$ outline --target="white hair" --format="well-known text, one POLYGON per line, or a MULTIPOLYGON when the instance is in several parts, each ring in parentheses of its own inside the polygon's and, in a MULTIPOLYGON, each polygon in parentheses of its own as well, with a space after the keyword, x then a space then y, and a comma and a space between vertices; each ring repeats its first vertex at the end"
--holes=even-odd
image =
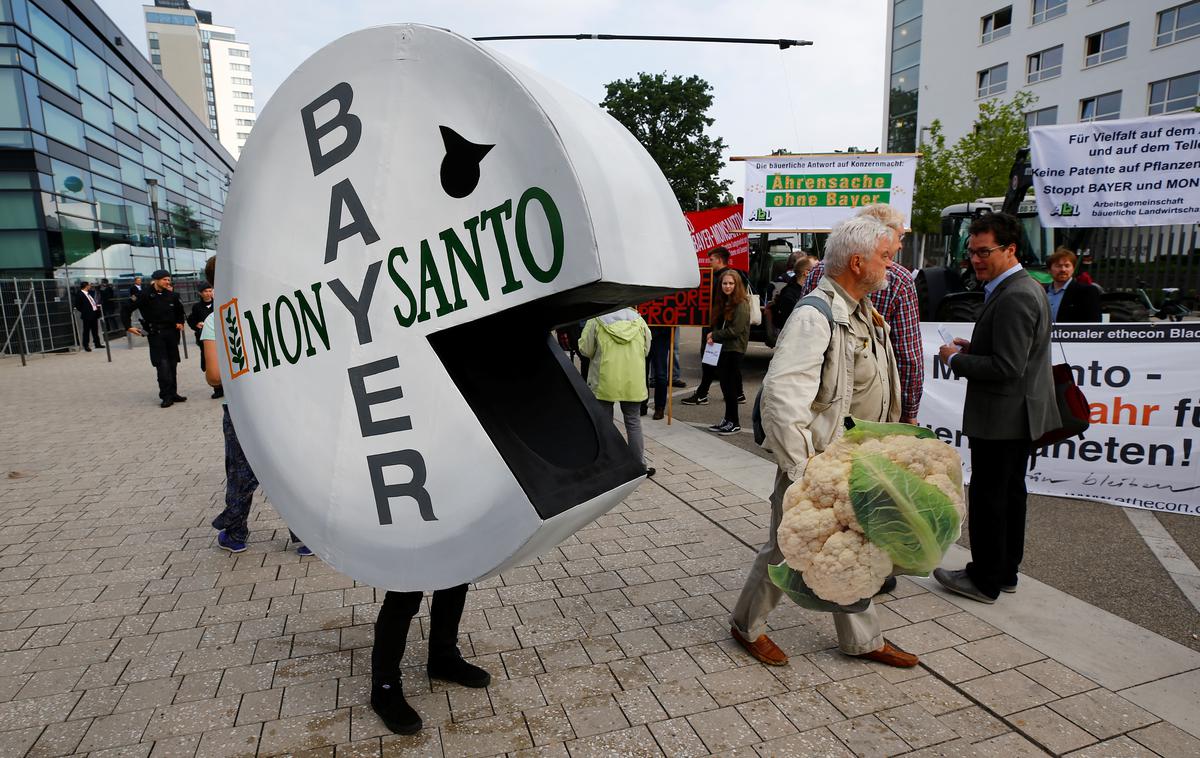
POLYGON ((846 272, 850 260, 853 255, 859 255, 866 259, 871 259, 880 240, 891 240, 892 229, 873 216, 860 215, 842 221, 833 227, 826 245, 824 263, 826 271, 833 276, 838 276, 846 272))
POLYGON ((876 203, 864 207, 855 215, 871 217, 894 229, 898 234, 903 235, 905 230, 905 217, 900 211, 890 205, 882 203, 876 203))

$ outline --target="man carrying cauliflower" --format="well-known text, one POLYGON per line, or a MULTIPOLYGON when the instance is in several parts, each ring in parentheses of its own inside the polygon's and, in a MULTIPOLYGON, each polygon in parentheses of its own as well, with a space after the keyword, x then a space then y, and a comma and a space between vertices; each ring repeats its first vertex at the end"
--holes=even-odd
MULTIPOLYGON (((769 665, 786 665, 788 656, 764 634, 767 617, 784 593, 769 577, 768 567, 788 561, 819 597, 860 612, 833 611, 841 652, 898 667, 915 667, 918 658, 885 642, 871 598, 892 570, 892 559, 864 537, 845 496, 852 473, 849 462, 823 458, 810 470, 809 460, 831 447, 842 433, 847 416, 870 422, 896 421, 901 413, 899 378, 886 324, 867 296, 886 286, 886 272, 893 255, 892 230, 872 217, 855 217, 836 225, 829 236, 824 262, 826 274, 809 297, 822 298, 828 309, 800 303, 784 326, 762 386, 761 417, 766 439, 764 446, 773 452, 779 467, 771 500, 772 518, 768 539, 757 554, 730 620, 732 636, 755 658, 769 665), (785 510, 797 509, 784 530, 780 530, 785 510), (785 491, 804 478, 804 486, 794 487, 785 504, 785 491)), ((947 464, 941 473, 953 473, 947 464)))

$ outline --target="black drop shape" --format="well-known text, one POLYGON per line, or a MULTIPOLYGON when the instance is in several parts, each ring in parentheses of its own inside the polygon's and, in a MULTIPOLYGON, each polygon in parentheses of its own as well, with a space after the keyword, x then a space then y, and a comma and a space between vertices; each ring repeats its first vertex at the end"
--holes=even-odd
POLYGON ((462 199, 471 194, 478 184, 480 177, 480 162, 494 146, 472 143, 447 126, 439 126, 446 152, 440 167, 440 179, 443 190, 451 197, 462 199))

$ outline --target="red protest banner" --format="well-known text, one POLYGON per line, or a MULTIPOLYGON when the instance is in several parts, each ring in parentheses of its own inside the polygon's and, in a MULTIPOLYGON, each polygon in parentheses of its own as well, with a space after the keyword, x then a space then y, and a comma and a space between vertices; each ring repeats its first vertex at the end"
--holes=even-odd
POLYGON ((679 291, 639 305, 638 310, 650 326, 707 326, 711 320, 712 270, 709 266, 709 254, 714 247, 723 246, 731 253, 731 267, 744 271, 749 271, 749 243, 747 234, 735 232, 742 227, 742 205, 734 205, 725 207, 684 213, 695 248, 702 281, 697 288, 679 291))

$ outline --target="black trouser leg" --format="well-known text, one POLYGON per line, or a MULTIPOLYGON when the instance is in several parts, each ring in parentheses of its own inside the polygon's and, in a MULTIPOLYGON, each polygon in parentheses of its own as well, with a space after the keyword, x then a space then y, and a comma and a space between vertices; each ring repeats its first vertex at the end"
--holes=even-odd
MULTIPOLYGON (((707 397, 712 382, 717 376, 717 367, 701 362, 702 377, 695 393, 695 397, 707 397)), ((701 353, 703 354, 704 349, 707 344, 707 337, 711 332, 711 328, 704 328, 702 332, 701 353)))
POLYGON ((431 599, 429 641, 429 656, 431 660, 437 658, 460 658, 461 654, 458 647, 458 638, 459 626, 463 612, 468 588, 467 583, 451 588, 435 591, 431 599))
POLYGON ((101 344, 99 336, 99 323, 97 319, 84 319, 82 322, 82 346, 86 348, 89 343, 89 335, 91 338, 91 344, 95 347, 99 348, 101 344))
POLYGON ((740 427, 738 399, 741 387, 741 378, 740 365, 743 353, 722 350, 717 368, 725 406, 725 419, 740 427))
POLYGON ((419 610, 423 593, 419 591, 411 592, 399 592, 387 591, 375 625, 375 641, 372 651, 372 681, 374 685, 397 682, 400 677, 400 664, 404 654, 411 621, 419 610))
POLYGON ((972 465, 968 514, 972 559, 966 568, 969 577, 980 591, 993 598, 999 595, 1001 585, 1014 583, 1022 556, 1026 513, 1026 491, 1024 479, 1029 457, 1029 440, 982 440, 974 439, 970 441, 972 465))

